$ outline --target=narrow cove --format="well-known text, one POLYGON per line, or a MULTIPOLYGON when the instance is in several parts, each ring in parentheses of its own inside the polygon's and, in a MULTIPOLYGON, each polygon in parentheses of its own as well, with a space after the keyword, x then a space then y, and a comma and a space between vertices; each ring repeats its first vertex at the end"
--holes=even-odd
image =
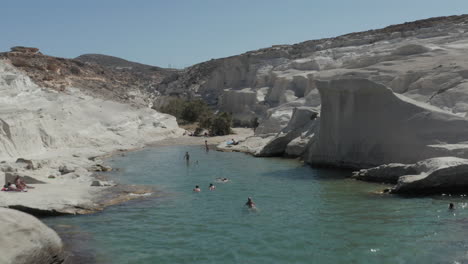
POLYGON ((42 220, 63 235, 68 229, 86 240, 86 250, 91 250, 94 263, 299 263, 375 263, 466 262, 467 258, 468 244, 464 239, 468 234, 468 217, 465 197, 438 196, 422 198, 401 198, 397 196, 376 194, 385 186, 348 179, 349 171, 315 169, 293 160, 273 158, 255 158, 241 153, 207 152, 201 146, 168 146, 151 148, 114 157, 108 161, 111 166, 122 169, 112 173, 116 181, 127 184, 140 184, 154 186, 158 196, 111 207, 98 214, 81 216, 46 218, 42 220), (250 211, 244 207, 247 197, 252 197, 258 206, 258 211, 250 211), (192 157, 188 167, 182 157, 187 150, 192 157), (448 202, 454 202, 457 208, 453 213, 447 210, 448 202), (215 180, 222 176, 231 180, 226 183, 220 183, 215 180), (202 188, 202 193, 191 192, 196 184, 202 188), (214 191, 207 190, 211 182, 218 188, 214 191))

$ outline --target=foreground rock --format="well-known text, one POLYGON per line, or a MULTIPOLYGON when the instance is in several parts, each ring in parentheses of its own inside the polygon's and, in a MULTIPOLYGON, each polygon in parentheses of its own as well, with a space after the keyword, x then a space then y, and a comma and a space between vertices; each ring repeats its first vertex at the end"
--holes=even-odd
POLYGON ((374 168, 361 170, 355 173, 353 177, 362 180, 397 183, 391 190, 392 193, 413 195, 418 194, 456 193, 468 193, 468 160, 454 157, 441 157, 424 160, 413 164, 392 164, 379 166, 374 168))
POLYGON ((325 165, 341 167, 353 167, 362 168, 391 163, 412 163, 429 158, 443 156, 452 156, 465 157, 467 152, 461 151, 467 147, 462 143, 468 141, 468 120, 464 118, 423 103, 419 103, 404 96, 393 93, 389 88, 366 79, 341 79, 324 82, 319 82, 317 86, 320 92, 322 104, 320 126, 319 132, 307 152, 306 161, 315 165, 325 165))
POLYGON ((0 221, 2 224, 2 234, 0 237, 0 263, 23 264, 56 264, 63 263, 65 257, 64 255, 62 242, 58 235, 51 229, 31 215, 10 209, 0 208, 0 221))

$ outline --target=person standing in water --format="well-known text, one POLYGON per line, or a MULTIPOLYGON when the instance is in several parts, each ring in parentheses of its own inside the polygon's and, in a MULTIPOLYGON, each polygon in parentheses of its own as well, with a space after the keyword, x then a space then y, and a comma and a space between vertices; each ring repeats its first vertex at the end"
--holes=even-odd
POLYGON ((245 205, 246 205, 250 208, 254 208, 256 207, 254 202, 253 201, 251 197, 248 197, 248 200, 245 205))
POLYGON ((211 191, 212 191, 216 189, 216 187, 211 183, 210 182, 209 189, 211 191))
POLYGON ((207 153, 209 150, 209 148, 207 140, 205 140, 205 149, 207 153))
POLYGON ((190 157, 189 153, 187 151, 184 156, 184 160, 185 158, 187 165, 189 163, 190 157))
POLYGON ((193 190, 195 192, 201 192, 201 190, 197 184, 193 190))
POLYGON ((454 210, 455 208, 453 203, 450 203, 449 206, 449 210, 454 210))

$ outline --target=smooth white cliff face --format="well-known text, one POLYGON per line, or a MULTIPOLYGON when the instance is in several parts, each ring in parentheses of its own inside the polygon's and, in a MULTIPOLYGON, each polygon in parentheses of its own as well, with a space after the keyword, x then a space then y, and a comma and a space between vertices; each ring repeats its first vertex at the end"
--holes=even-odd
MULTIPOLYGON (((457 144, 468 140, 468 120, 432 106, 412 100, 402 95, 395 94, 389 89, 384 86, 365 79, 344 79, 318 83, 322 103, 320 129, 313 143, 308 150, 306 159, 309 163, 348 167, 366 167, 388 163, 413 163, 423 159, 440 156, 444 156, 452 152, 447 148, 437 148, 437 145, 457 144)), ((459 152, 453 151, 452 155, 465 156, 459 152)))
POLYGON ((19 157, 39 157, 47 153, 65 151, 70 153, 79 148, 89 149, 93 148, 97 151, 106 152, 121 148, 139 147, 145 143, 171 136, 176 136, 179 132, 175 118, 149 109, 139 109, 120 103, 102 100, 83 93, 76 89, 70 88, 63 93, 42 89, 31 82, 28 77, 16 70, 4 61, 0 61, 0 129, 0 160, 13 160, 19 157))
POLYGON ((0 238, 0 263, 29 264, 33 263, 38 264, 56 264, 63 263, 64 259, 63 247, 62 242, 58 235, 51 229, 34 217, 28 214, 17 211, 12 209, 0 208, 0 221, 2 224, 2 234, 0 238))

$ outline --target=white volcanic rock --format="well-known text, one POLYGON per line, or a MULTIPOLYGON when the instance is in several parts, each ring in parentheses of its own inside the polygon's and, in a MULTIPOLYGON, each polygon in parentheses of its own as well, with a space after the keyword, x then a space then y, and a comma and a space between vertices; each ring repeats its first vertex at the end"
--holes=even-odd
POLYGON ((0 237, 0 263, 23 264, 56 264, 63 263, 64 259, 63 246, 61 240, 57 234, 51 229, 34 217, 28 214, 17 211, 12 209, 0 208, 0 221, 2 224, 2 234, 0 237))
POLYGON ((275 136, 271 135, 270 136, 266 135, 262 136, 251 136, 246 138, 246 139, 239 141, 239 144, 235 145, 229 145, 225 142, 221 143, 217 146, 217 149, 224 151, 232 151, 249 153, 255 155, 260 152, 267 143, 272 140, 275 136))
POLYGON ((401 95, 395 94, 389 89, 384 86, 365 79, 343 79, 317 83, 322 103, 320 128, 319 132, 307 153, 306 159, 309 163, 348 167, 368 167, 390 163, 412 163, 432 157, 452 155, 463 156, 446 148, 437 148, 437 144, 457 144, 468 140, 468 120, 432 106, 414 101, 401 95))
POLYGON ((445 192, 452 193, 460 192, 465 193, 468 191, 468 160, 454 157, 440 157, 417 162, 413 167, 416 171, 416 173, 412 175, 406 175, 400 177, 396 186, 391 191, 392 193, 405 194, 418 194, 441 193, 445 192))
MULTIPOLYGON (((31 177, 47 184, 39 184, 25 193, 0 192, 0 207, 21 207, 46 211, 64 213, 77 213, 84 207, 94 207, 93 198, 101 194, 91 186, 93 179, 88 169, 97 163, 87 158, 106 154, 118 150, 133 149, 141 147, 148 143, 181 135, 184 131, 179 129, 174 117, 160 113, 148 108, 138 108, 125 104, 101 99, 70 87, 63 92, 59 92, 38 87, 26 76, 5 61, 0 59, 0 160, 6 162, 0 164, 4 171, 10 167, 20 174, 31 177), (41 164, 41 168, 30 170, 14 162, 19 158, 31 159, 34 164, 41 164)), ((0 175, 0 183, 3 187, 4 176, 0 175)))
POLYGON ((414 164, 393 164, 383 165, 373 168, 361 170, 353 173, 353 177, 360 180, 380 182, 391 183, 396 183, 396 186, 391 189, 391 193, 406 194, 413 194, 447 193, 468 192, 468 160, 455 157, 439 157, 420 161, 414 164))
MULTIPOLYGON (((302 134, 306 134, 314 132, 317 126, 316 120, 318 113, 315 108, 309 107, 298 107, 293 109, 293 114, 287 126, 270 141, 260 150, 255 153, 255 155, 260 156, 274 156, 283 155, 289 143, 294 139, 298 137, 306 138, 302 134)), ((293 156, 295 152, 299 152, 301 150, 290 151, 289 156, 293 156)))
POLYGON ((408 164, 392 163, 390 164, 386 164, 375 167, 374 168, 364 169, 354 172, 352 177, 359 180, 375 182, 390 183, 396 184, 399 178, 404 175, 412 174, 416 173, 414 166, 408 164))
POLYGON ((304 153, 306 150, 309 143, 314 136, 315 134, 313 133, 309 135, 302 135, 290 141, 287 145, 284 151, 284 154, 289 157, 301 157, 304 153))
POLYGON ((106 101, 83 94, 77 89, 70 88, 67 93, 60 93, 39 88, 35 85, 25 76, 4 62, 0 61, 0 121, 0 159, 11 160, 21 157, 32 157, 58 150, 71 151, 78 148, 92 148, 102 152, 108 152, 120 148, 131 148, 140 147, 145 143, 177 135, 180 131, 174 117, 145 108, 138 109, 127 105, 110 101, 106 101))
POLYGON ((268 110, 268 114, 266 118, 261 122, 255 131, 255 135, 265 135, 279 132, 286 127, 290 120, 294 109, 294 107, 289 107, 285 107, 275 108, 268 110))
POLYGON ((250 88, 245 88, 241 90, 232 90, 226 89, 218 102, 221 111, 233 113, 233 117, 239 124, 244 125, 251 125, 252 121, 256 116, 256 112, 258 112, 261 108, 257 105, 257 101, 258 93, 250 88))

